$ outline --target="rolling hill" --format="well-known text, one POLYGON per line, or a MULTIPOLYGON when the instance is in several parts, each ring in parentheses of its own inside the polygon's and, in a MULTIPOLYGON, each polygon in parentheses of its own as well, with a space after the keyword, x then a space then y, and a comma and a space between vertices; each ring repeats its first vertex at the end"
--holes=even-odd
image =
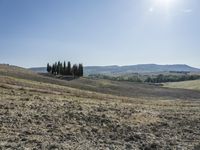
POLYGON ((188 81, 180 82, 166 83, 164 85, 165 87, 174 88, 178 89, 176 88, 183 89, 198 90, 200 90, 200 80, 196 80, 192 81, 188 81))
POLYGON ((123 66, 107 66, 103 67, 97 66, 85 67, 85 73, 88 74, 118 74, 135 73, 143 73, 160 72, 179 71, 196 72, 200 72, 200 69, 194 68, 187 65, 180 65, 182 64, 174 65, 165 65, 147 64, 141 64, 141 65, 123 66))
POLYGON ((83 78, 68 81, 56 78, 49 75, 42 75, 20 67, 5 65, 0 65, 0 149, 75 149, 79 150, 84 149, 133 149, 138 150, 145 149, 149 150, 158 149, 199 149, 200 145, 200 132, 199 128, 200 124, 200 92, 191 90, 164 88, 159 86, 126 82, 121 82, 105 80, 95 80, 83 78))
MULTIPOLYGON (((155 72, 153 73, 160 72, 178 71, 195 72, 200 72, 200 69, 196 68, 186 65, 182 64, 170 65, 165 65, 147 64, 141 64, 139 65, 121 66, 115 66, 117 65, 111 66, 88 66, 84 67, 84 73, 85 75, 94 74, 105 74, 109 75, 114 74, 119 74, 136 73, 148 73, 155 72)), ((39 67, 37 68, 29 68, 33 71, 38 72, 46 72, 46 68, 44 67, 39 67)))
POLYGON ((127 82, 113 81, 101 79, 97 79, 79 78, 75 80, 71 80, 69 81, 60 79, 50 75, 46 74, 42 75, 43 74, 38 74, 30 70, 22 68, 15 66, 4 65, 0 65, 0 75, 1 75, 22 79, 39 82, 46 83, 54 84, 79 89, 87 91, 91 91, 106 94, 110 94, 119 96, 132 97, 163 97, 170 98, 168 97, 174 98, 195 99, 200 97, 200 93, 195 91, 189 90, 175 89, 164 88, 159 86, 146 84, 138 83, 127 82))

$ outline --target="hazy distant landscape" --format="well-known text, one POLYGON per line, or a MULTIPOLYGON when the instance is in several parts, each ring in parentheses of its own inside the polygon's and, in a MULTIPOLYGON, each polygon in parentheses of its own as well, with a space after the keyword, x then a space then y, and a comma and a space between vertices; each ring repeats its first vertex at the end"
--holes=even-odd
MULTIPOLYGON (((200 69, 196 68, 186 65, 180 65, 182 64, 176 65, 166 65, 146 64, 142 64, 144 65, 116 66, 85 66, 84 69, 83 75, 88 78, 91 79, 106 79, 116 81, 125 81, 143 83, 159 83, 172 82, 176 82, 194 80, 200 79, 200 69)), ((43 75, 47 73, 47 68, 45 67, 39 67, 37 68, 28 68, 31 70, 37 73, 43 74, 43 75)))
MULTIPOLYGON (((177 71, 194 72, 200 72, 200 69, 196 68, 186 65, 181 64, 175 65, 165 65, 147 64, 142 64, 140 65, 120 66, 85 66, 84 69, 84 73, 85 75, 96 74, 103 74, 107 75, 118 74, 137 73, 149 73, 164 72, 177 71)), ((44 72, 46 72, 46 67, 37 67, 35 68, 30 68, 30 70, 41 73, 44 72)))

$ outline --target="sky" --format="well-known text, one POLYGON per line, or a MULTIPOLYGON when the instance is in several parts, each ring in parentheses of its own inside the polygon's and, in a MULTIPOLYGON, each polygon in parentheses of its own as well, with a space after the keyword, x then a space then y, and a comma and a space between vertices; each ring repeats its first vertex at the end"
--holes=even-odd
POLYGON ((85 66, 102 65, 100 66, 111 65, 123 65, 146 64, 152 63, 157 64, 186 64, 200 68, 200 0, 0 0, 0 63, 4 63, 26 67, 35 67, 46 66, 47 62, 52 63, 56 61, 70 61, 73 63, 81 63, 85 66))

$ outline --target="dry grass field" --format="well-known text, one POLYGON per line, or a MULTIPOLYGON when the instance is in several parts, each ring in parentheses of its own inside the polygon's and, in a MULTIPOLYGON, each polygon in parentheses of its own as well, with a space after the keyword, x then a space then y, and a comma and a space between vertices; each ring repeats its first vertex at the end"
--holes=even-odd
POLYGON ((196 80, 192 81, 187 81, 181 82, 167 83, 166 82, 165 87, 173 88, 186 89, 195 90, 199 90, 200 92, 200 80, 196 80))
POLYGON ((104 80, 99 80, 95 81, 87 79, 79 79, 72 81, 66 81, 44 77, 22 69, 17 69, 18 73, 12 73, 15 67, 5 66, 0 66, 0 149, 62 149, 81 149, 89 149, 93 150, 98 149, 106 150, 123 149, 139 149, 143 150, 178 149, 200 149, 200 93, 197 91, 165 88, 148 85, 136 84, 124 82, 116 82, 104 80))

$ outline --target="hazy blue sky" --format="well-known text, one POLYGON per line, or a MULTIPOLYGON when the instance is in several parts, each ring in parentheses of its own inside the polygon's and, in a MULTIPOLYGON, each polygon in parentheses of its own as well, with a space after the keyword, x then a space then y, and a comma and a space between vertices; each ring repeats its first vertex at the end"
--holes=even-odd
POLYGON ((46 62, 53 62, 59 60, 71 60, 72 63, 81 62, 85 65, 122 65, 150 63, 165 64, 188 64, 200 68, 200 0, 0 0, 0 63, 7 63, 25 67, 46 66, 46 62))

